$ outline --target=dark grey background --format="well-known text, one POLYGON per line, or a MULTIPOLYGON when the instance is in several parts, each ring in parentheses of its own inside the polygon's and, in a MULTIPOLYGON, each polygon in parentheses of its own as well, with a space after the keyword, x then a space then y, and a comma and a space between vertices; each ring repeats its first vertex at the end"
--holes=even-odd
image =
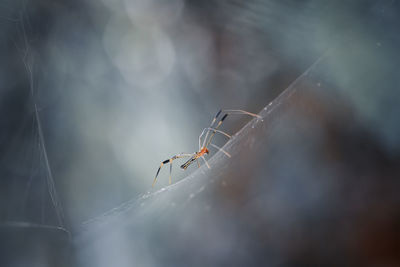
MULTIPOLYGON (((330 98, 336 99, 333 113, 349 112, 317 127, 307 123, 307 117, 320 116, 320 109, 312 110, 308 116, 298 118, 314 136, 306 142, 289 142, 298 135, 293 129, 282 130, 283 142, 288 148, 282 150, 278 139, 268 144, 268 148, 278 146, 271 160, 279 170, 286 169, 290 178, 304 177, 296 168, 314 160, 306 157, 310 146, 325 155, 332 156, 334 162, 314 167, 335 177, 357 177, 357 184, 349 199, 362 205, 370 190, 391 196, 393 188, 398 188, 397 180, 400 144, 399 103, 399 30, 399 4, 395 1, 247 1, 127 1, 117 0, 89 1, 3 1, 0 5, 0 22, 1 152, 1 218, 2 222, 23 221, 41 224, 56 225, 60 223, 48 192, 49 171, 41 144, 44 140, 49 164, 57 193, 65 215, 65 227, 73 232, 85 221, 150 190, 152 180, 160 162, 177 153, 196 151, 198 135, 219 108, 238 108, 257 113, 271 101, 323 54, 333 53, 318 76, 330 98), (356 167, 349 176, 336 172, 342 164, 356 167), (321 126, 333 145, 326 147, 319 137, 321 126), (43 131, 43 140, 40 136, 33 104, 36 104, 43 131), (292 169, 290 164, 297 159, 308 159, 292 169), (374 168, 373 174, 357 175, 366 168, 374 168), (335 146, 346 152, 337 157, 335 146), (383 178, 388 184, 379 188, 383 178), (341 123, 350 117, 350 123, 341 123)), ((223 129, 235 134, 249 118, 234 117, 229 119, 223 129)), ((261 162, 250 170, 246 169, 246 180, 251 181, 270 170, 261 162)), ((296 182, 282 183, 283 197, 298 189, 296 182)), ((162 170, 156 190, 168 184, 168 170, 162 170)), ((324 106, 324 98, 297 100, 305 105, 316 102, 324 106)), ((180 180, 186 175, 175 165, 173 181, 180 180)), ((397 202, 382 202, 396 211, 397 202)), ((399 225, 390 212, 387 220, 399 225)), ((320 216, 319 210, 312 210, 309 216, 320 216)), ((385 241, 390 250, 399 246, 385 241)), ((267 146, 260 141, 260 149, 267 151, 267 146)), ((319 186, 311 192, 321 194, 319 186)), ((333 194, 332 199, 340 199, 341 195, 333 194)), ((217 142, 222 146, 225 141, 222 137, 217 142)), ((382 203, 379 196, 374 203, 382 203)), ((321 121, 330 120, 321 115, 321 121)))

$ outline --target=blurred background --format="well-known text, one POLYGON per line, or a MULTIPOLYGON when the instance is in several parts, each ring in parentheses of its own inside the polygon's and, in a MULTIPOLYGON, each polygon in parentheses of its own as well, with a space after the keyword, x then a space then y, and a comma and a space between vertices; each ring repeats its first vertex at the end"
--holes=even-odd
MULTIPOLYGON (((315 66, 312 78, 300 86, 304 92, 268 126, 250 135, 257 144, 239 151, 235 167, 214 175, 233 181, 234 187, 220 191, 212 187, 206 196, 214 204, 226 200, 217 210, 221 211, 236 210, 234 217, 253 216, 260 224, 245 220, 233 226, 227 236, 247 228, 252 232, 228 241, 222 236, 211 241, 230 245, 230 250, 208 254, 209 265, 264 265, 263 255, 273 255, 272 265, 304 266, 332 263, 343 265, 399 266, 399 183, 400 127, 399 52, 399 3, 390 0, 360 1, 290 1, 254 0, 250 1, 132 0, 55 0, 21 1, 3 0, 0 4, 0 80, 1 122, 0 150, 1 193, 0 214, 2 233, 8 236, 11 228, 49 226, 62 233, 57 242, 68 243, 75 234, 79 235, 82 223, 146 192, 162 188, 168 184, 168 167, 162 170, 155 188, 151 184, 160 162, 178 153, 196 151, 201 130, 208 126, 218 109, 243 109, 257 114, 317 60, 322 60, 315 66), (263 239, 255 247, 254 253, 238 253, 233 243, 243 240, 251 240, 256 237, 263 239), (317 249, 328 232, 338 233, 339 238, 324 252, 317 249), (344 218, 369 222, 360 229, 357 224, 340 226, 343 231, 334 232, 335 223, 344 218), (258 231, 270 224, 275 227, 266 237, 258 231), (314 236, 303 237, 315 224, 319 227, 314 236), (345 238, 357 228, 357 239, 345 238), (343 260, 334 262, 335 250, 343 260), (374 255, 372 261, 366 260, 365 255, 374 255), (363 243, 366 247, 355 251, 363 243)), ((174 248, 146 256, 139 266, 183 266, 200 264, 201 256, 176 261, 166 257, 174 248)), ((250 117, 231 116, 223 129, 233 134, 243 127, 250 117)), ((173 182, 179 181, 197 168, 184 172, 175 163, 173 171, 173 182)), ((18 247, 28 234, 24 233, 18 237, 6 237, 18 247)), ((162 238, 154 240, 142 233, 142 239, 151 247, 162 238)), ((44 234, 33 234, 45 243, 56 234, 44 234)), ((205 236, 197 242, 200 248, 210 242, 205 236)), ((83 261, 85 266, 104 266, 97 262, 83 261)), ((134 260, 126 260, 114 266, 126 266, 134 260)), ((227 141, 216 137, 216 143, 221 146, 227 141)), ((97 249, 91 257, 99 256, 103 251, 97 249)), ((96 237, 85 246, 95 246, 96 237)), ((188 253, 194 253, 194 246, 188 245, 188 253)), ((185 212, 188 207, 183 205, 178 211, 185 212)), ((190 235, 184 243, 193 244, 190 235)), ((155 231, 150 225, 144 233, 155 231)), ((84 242, 74 247, 79 252, 84 242)), ((209 215, 213 224, 217 215, 209 215)), ((9 249, 7 241, 1 248, 9 249)), ((200 215, 192 212, 191 219, 200 215)), ((43 259, 49 255, 42 251, 43 259)))

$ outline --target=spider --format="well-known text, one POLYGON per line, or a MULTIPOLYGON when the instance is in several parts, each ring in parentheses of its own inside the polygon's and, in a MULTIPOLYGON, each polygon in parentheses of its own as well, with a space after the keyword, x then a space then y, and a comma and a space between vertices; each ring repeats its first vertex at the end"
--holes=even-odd
POLYGON ((211 142, 215 134, 218 133, 223 135, 229 139, 232 137, 224 131, 218 130, 219 127, 229 114, 243 114, 262 119, 262 117, 256 114, 241 110, 219 110, 214 117, 209 127, 203 129, 203 130, 199 136, 199 151, 192 153, 182 153, 175 155, 169 159, 163 161, 160 165, 155 176, 152 186, 154 186, 157 180, 157 178, 161 169, 165 164, 170 163, 170 167, 169 184, 171 184, 172 166, 172 162, 176 159, 188 157, 191 158, 179 167, 185 170, 196 160, 198 167, 200 167, 199 158, 203 159, 207 167, 210 169, 210 167, 207 161, 204 156, 209 154, 208 146, 210 146, 224 153, 229 159, 231 156, 230 154, 220 147, 212 143, 211 142), (224 114, 217 124, 213 127, 216 122, 218 118, 223 112, 224 114), (204 133, 205 135, 203 142, 201 140, 204 133))

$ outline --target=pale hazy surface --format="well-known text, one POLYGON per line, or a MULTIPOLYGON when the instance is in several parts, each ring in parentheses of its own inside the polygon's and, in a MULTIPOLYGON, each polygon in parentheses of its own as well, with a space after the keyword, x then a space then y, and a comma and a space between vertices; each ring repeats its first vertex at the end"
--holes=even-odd
MULTIPOLYGON (((349 1, 342 3, 327 1, 164 1, 156 0, 12 1, 0 2, 0 43, 1 159, 0 226, 7 230, 11 221, 50 226, 71 232, 72 264, 79 266, 398 266, 400 261, 398 250, 399 228, 400 108, 400 57, 399 4, 395 1, 349 1), (162 169, 156 187, 150 187, 159 163, 180 152, 192 153, 198 149, 198 136, 220 108, 241 109, 261 114, 263 120, 242 116, 229 116, 220 128, 235 136, 227 143, 224 137, 215 138, 215 143, 231 153, 232 159, 212 150, 208 158, 211 168, 192 166, 185 172, 179 168, 180 162, 173 163, 173 186, 168 186, 168 166, 162 169)), ((17 248, 21 238, 13 243, 17 248)), ((7 249, 7 241, 0 246, 7 249)), ((43 252, 43 259, 51 256, 43 252)))

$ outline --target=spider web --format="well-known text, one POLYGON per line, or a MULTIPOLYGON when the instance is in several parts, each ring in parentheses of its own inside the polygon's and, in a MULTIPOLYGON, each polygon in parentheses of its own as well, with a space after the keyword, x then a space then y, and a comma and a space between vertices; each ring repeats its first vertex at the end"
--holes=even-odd
POLYGON ((38 84, 36 80, 37 68, 35 64, 36 58, 35 52, 29 42, 33 39, 29 19, 25 11, 25 3, 21 2, 22 9, 16 8, 2 4, 3 14, 0 14, 0 26, 4 32, 13 35, 1 44, 7 46, 15 62, 9 68, 10 76, 19 81, 9 85, 8 90, 3 91, 2 100, 6 104, 2 106, 3 135, 1 137, 1 145, 2 155, 0 168, 2 179, 0 213, 4 224, 28 224, 52 226, 64 229, 65 225, 64 213, 58 196, 47 152, 45 137, 41 121, 41 108, 38 104, 38 84))

